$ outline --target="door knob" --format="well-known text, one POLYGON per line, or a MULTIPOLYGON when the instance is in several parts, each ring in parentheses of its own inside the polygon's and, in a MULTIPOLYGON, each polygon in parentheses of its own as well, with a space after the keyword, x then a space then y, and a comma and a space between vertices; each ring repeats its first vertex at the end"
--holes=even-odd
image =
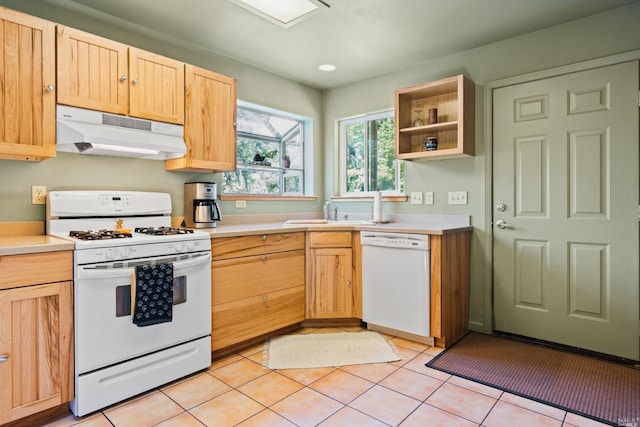
POLYGON ((500 229, 511 228, 511 227, 506 221, 502 220, 498 220, 497 222, 496 220, 496 226, 500 229))
POLYGON ((500 212, 504 212, 506 209, 506 205, 502 203, 498 203, 496 206, 496 210, 500 212))

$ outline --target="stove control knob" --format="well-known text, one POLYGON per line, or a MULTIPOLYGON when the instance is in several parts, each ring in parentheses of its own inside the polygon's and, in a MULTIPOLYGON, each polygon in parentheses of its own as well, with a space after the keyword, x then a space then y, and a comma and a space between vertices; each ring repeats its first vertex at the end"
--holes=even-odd
POLYGON ((120 251, 122 257, 126 258, 127 257, 130 255, 131 249, 128 247, 122 247, 120 251))
POLYGON ((111 248, 107 248, 105 254, 107 259, 114 259, 116 255, 117 249, 111 248))
POLYGON ((191 241, 187 242, 187 250, 192 251, 194 250, 196 245, 195 242, 191 241))
POLYGON ((184 244, 182 243, 178 243, 175 245, 176 251, 177 252, 183 252, 184 250, 184 244))

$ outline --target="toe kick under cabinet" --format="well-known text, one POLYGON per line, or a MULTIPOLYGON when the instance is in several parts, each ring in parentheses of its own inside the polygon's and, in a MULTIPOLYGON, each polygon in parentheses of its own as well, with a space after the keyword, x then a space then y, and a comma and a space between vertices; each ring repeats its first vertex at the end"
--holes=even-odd
POLYGON ((305 257, 303 232, 293 232, 235 237, 216 238, 212 240, 212 349, 214 353, 218 351, 302 322, 305 315, 304 302, 305 288, 304 265, 305 257))

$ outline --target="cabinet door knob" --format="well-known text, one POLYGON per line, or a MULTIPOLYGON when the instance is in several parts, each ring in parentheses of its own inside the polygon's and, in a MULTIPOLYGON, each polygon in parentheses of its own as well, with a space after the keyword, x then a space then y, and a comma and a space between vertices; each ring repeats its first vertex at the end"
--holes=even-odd
POLYGON ((133 78, 132 80, 132 84, 135 85, 138 83, 138 79, 137 78, 133 78))
POLYGON ((124 75, 123 74, 120 78, 121 83, 122 82, 125 82, 127 79, 128 78, 124 75))
POLYGON ((262 257, 263 262, 266 262, 267 261, 267 257, 268 256, 264 255, 262 257))
POLYGON ((4 362, 8 361, 9 357, 9 355, 3 354, 4 355, 0 355, 0 363, 4 363, 4 362))
POLYGON ((54 91, 54 86, 52 85, 47 85, 45 88, 46 92, 50 92, 54 91))
POLYGON ((352 283, 351 280, 348 280, 347 282, 347 286, 350 287, 351 287, 352 283))

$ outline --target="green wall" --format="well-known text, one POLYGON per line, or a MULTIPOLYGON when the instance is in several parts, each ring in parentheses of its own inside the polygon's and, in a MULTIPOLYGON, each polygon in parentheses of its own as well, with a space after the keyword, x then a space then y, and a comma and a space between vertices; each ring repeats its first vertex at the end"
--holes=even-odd
MULTIPOLYGON (((393 108, 395 89, 463 73, 476 83, 476 120, 475 156, 471 158, 406 163, 406 191, 434 191, 436 204, 430 206, 405 203, 384 203, 384 213, 466 214, 471 216, 474 229, 472 245, 471 324, 475 330, 490 331, 490 283, 486 283, 485 252, 492 250, 487 245, 487 192, 486 162, 484 132, 484 84, 491 81, 634 50, 640 49, 640 3, 576 21, 426 62, 408 69, 323 92, 225 58, 141 36, 114 26, 57 9, 46 2, 17 0, 0 0, 2 5, 84 30, 197 65, 237 78, 239 99, 312 117, 317 125, 314 131, 314 190, 319 200, 305 202, 249 202, 245 210, 236 210, 230 202, 222 202, 224 215, 266 213, 319 212, 326 194, 330 196, 336 193, 335 144, 335 124, 337 119, 393 108), (469 205, 446 205, 447 191, 465 190, 469 192, 469 205)), ((0 160, 0 221, 44 220, 44 207, 30 205, 30 185, 46 184, 49 190, 97 188, 137 189, 167 191, 173 195, 175 215, 182 214, 182 183, 196 179, 219 181, 219 175, 172 172, 164 171, 163 162, 60 154, 57 158, 38 163, 0 160)), ((369 212, 370 203, 342 202, 340 212, 369 212)))
MULTIPOLYGON (((491 250, 486 238, 491 231, 486 225, 490 220, 486 214, 488 194, 486 189, 492 178, 486 174, 485 137, 484 84, 491 81, 640 49, 640 2, 634 5, 452 55, 432 60, 411 68, 324 92, 323 97, 324 132, 327 143, 324 147, 327 171, 324 181, 328 195, 335 194, 337 184, 334 158, 335 126, 336 120, 368 112, 374 112, 394 108, 394 90, 463 73, 476 83, 475 122, 475 157, 469 158, 406 163, 406 194, 415 191, 434 191, 434 205, 412 205, 408 203, 385 203, 384 212, 423 214, 466 214, 471 216, 474 228, 472 247, 470 320, 472 329, 491 331, 491 315, 490 311, 491 285, 486 278, 489 267, 485 265, 485 253, 491 250), (447 191, 468 190, 468 205, 447 205, 447 191)), ((343 203, 340 211, 356 210, 367 213, 370 203, 343 203)))

